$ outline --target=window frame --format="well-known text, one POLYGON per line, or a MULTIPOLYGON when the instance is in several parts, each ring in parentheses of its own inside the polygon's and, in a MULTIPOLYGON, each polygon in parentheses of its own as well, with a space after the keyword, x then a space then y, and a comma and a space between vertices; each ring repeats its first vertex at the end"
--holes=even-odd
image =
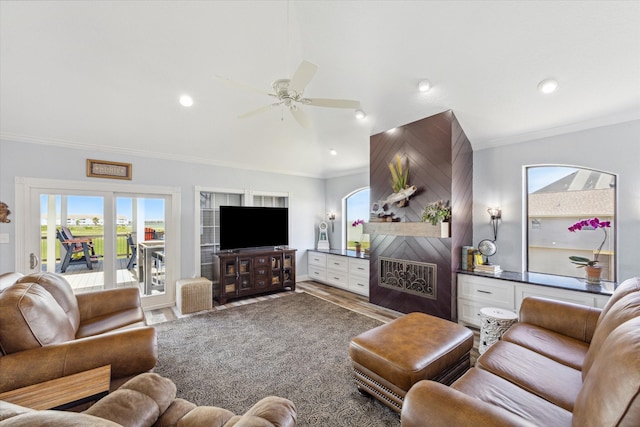
MULTIPOLYGON (((367 186, 356 189, 345 196, 342 201, 342 218, 344 218, 342 238, 342 247, 346 250, 355 250, 355 246, 349 247, 349 231, 351 230, 354 219, 350 219, 348 206, 350 198, 364 191, 369 191, 368 207, 371 205, 370 196, 371 187, 367 186)), ((370 247, 370 242, 369 235, 363 232, 361 239, 362 247, 363 250, 370 247)), ((357 217, 356 219, 362 219, 366 222, 369 222, 370 214, 370 208, 368 208, 367 215, 363 215, 363 218, 357 217)))
MULTIPOLYGON (((559 275, 583 279, 585 274, 584 268, 578 268, 569 261, 567 253, 571 255, 580 255, 579 251, 585 251, 584 246, 597 249, 598 244, 593 242, 601 239, 582 232, 571 233, 568 229, 572 224, 582 219, 597 217, 611 221, 611 228, 607 230, 608 234, 607 239, 608 243, 602 251, 599 264, 612 273, 607 276, 603 275, 603 280, 617 282, 619 257, 617 248, 618 242, 617 236, 618 198, 619 176, 614 173, 580 165, 550 164, 523 165, 523 250, 524 271, 531 273, 559 275), (557 168, 576 169, 573 173, 557 179, 551 183, 557 183, 573 174, 577 174, 581 171, 587 171, 591 174, 595 173, 608 175, 611 181, 609 188, 613 189, 611 204, 613 212, 610 217, 606 212, 592 212, 553 215, 530 215, 531 207, 530 195, 536 192, 530 193, 531 176, 530 171, 535 168, 557 168), (559 249, 566 252, 561 256, 566 258, 566 265, 541 271, 532 263, 532 241, 536 240, 532 234, 532 221, 546 219, 554 220, 561 219, 567 223, 556 231, 566 231, 567 235, 559 235, 559 248, 555 248, 551 246, 539 246, 543 249, 559 249), (603 256, 611 256, 607 261, 603 262, 603 256), (583 245, 574 246, 577 241, 583 245), (610 250, 610 254, 605 253, 610 250), (558 272, 559 268, 563 272, 558 272)), ((604 186, 599 190, 606 190, 604 186)), ((545 187, 539 187, 536 191, 545 187)), ((596 191, 599 188, 591 188, 596 191)))
MULTIPOLYGON (((237 189, 213 187, 204 187, 196 186, 194 189, 194 228, 195 252, 194 261, 196 274, 202 277, 202 255, 203 247, 208 247, 214 251, 219 249, 219 233, 213 237, 214 242, 203 244, 202 239, 203 218, 202 217, 201 197, 202 193, 210 193, 220 197, 239 197, 239 203, 237 206, 267 206, 289 207, 291 198, 290 193, 286 192, 255 191, 246 189, 237 189)), ((214 212, 213 224, 208 226, 215 230, 220 227, 217 221, 220 217, 215 218, 215 204, 211 208, 214 212)), ((289 219, 289 227, 291 227, 291 219, 289 219)))

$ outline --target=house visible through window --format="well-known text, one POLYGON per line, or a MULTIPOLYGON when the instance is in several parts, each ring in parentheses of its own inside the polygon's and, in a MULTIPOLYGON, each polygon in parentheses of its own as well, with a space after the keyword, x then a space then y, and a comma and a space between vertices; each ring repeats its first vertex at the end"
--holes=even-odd
POLYGON ((345 198, 345 213, 344 217, 346 221, 344 226, 346 231, 346 243, 345 248, 349 250, 355 250, 356 241, 361 243, 363 250, 370 247, 369 235, 363 232, 363 223, 353 227, 354 222, 361 220, 368 222, 370 215, 370 204, 369 200, 370 188, 365 188, 352 193, 345 198))
POLYGON ((579 256, 592 260, 597 256, 598 265, 602 267, 602 279, 612 281, 616 280, 615 238, 616 232, 616 176, 605 172, 577 167, 555 166, 536 166, 526 168, 527 186, 527 271, 584 278, 585 271, 569 260, 569 256, 579 256), (585 227, 579 231, 571 232, 567 228, 580 221, 597 217, 601 221, 610 221, 611 228, 597 228, 585 227))

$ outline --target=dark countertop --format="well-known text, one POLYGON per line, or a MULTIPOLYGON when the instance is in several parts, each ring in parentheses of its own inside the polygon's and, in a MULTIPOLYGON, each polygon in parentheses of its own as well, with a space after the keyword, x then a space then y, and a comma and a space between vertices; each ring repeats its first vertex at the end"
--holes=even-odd
POLYGON ((354 250, 331 249, 329 250, 307 249, 310 251, 334 255, 347 256, 345 257, 364 259, 368 260, 369 256, 363 251, 358 253, 354 250))
POLYGON ((521 273, 508 271, 504 271, 495 274, 481 273, 464 270, 458 270, 457 273, 481 277, 485 277, 515 282, 545 286, 556 288, 597 294, 602 295, 611 295, 617 286, 617 283, 603 281, 601 285, 597 285, 587 284, 585 280, 579 278, 538 273, 526 272, 521 273))

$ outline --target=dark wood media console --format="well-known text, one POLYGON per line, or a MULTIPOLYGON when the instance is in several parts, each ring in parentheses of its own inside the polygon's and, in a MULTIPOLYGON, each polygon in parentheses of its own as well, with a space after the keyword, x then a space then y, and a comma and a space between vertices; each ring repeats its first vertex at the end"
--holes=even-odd
POLYGON ((295 291, 295 249, 264 249, 260 250, 250 250, 234 252, 221 252, 213 254, 213 280, 214 298, 221 304, 225 304, 230 299, 242 297, 289 288, 295 291))

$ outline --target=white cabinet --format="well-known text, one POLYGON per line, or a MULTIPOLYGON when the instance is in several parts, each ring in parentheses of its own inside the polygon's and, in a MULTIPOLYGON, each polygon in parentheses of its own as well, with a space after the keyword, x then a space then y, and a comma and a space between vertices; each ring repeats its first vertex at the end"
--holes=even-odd
POLYGON ((516 288, 516 310, 519 310, 523 299, 530 296, 534 296, 558 300, 584 305, 596 307, 603 307, 609 297, 585 292, 567 290, 527 284, 519 284, 516 288))
POLYGON ((480 328, 480 309, 484 307, 493 307, 506 309, 518 313, 523 299, 530 296, 535 296, 602 308, 608 300, 610 296, 568 289, 564 289, 547 286, 466 274, 457 274, 458 301, 458 322, 480 328))
POLYGON ((331 254, 313 251, 308 251, 308 270, 310 279, 334 286, 363 295, 368 296, 369 292, 369 261, 365 259, 351 257, 344 255, 331 254))
POLYGON ((327 265, 326 269, 327 273, 326 279, 329 284, 348 290, 348 270, 349 272, 348 258, 343 256, 333 255, 327 255, 327 265))
POLYGON ((327 255, 322 253, 308 251, 308 274, 311 279, 323 282, 326 281, 326 259, 327 255))
POLYGON ((353 259, 349 258, 349 290, 366 296, 369 296, 369 261, 364 259, 353 259))
POLYGON ((309 265, 311 265, 326 269, 326 265, 327 255, 323 253, 314 252, 308 251, 308 261, 309 265))
POLYGON ((480 310, 484 307, 492 307, 501 308, 515 312, 515 283, 507 281, 475 276, 458 274, 458 321, 480 328, 480 310))

